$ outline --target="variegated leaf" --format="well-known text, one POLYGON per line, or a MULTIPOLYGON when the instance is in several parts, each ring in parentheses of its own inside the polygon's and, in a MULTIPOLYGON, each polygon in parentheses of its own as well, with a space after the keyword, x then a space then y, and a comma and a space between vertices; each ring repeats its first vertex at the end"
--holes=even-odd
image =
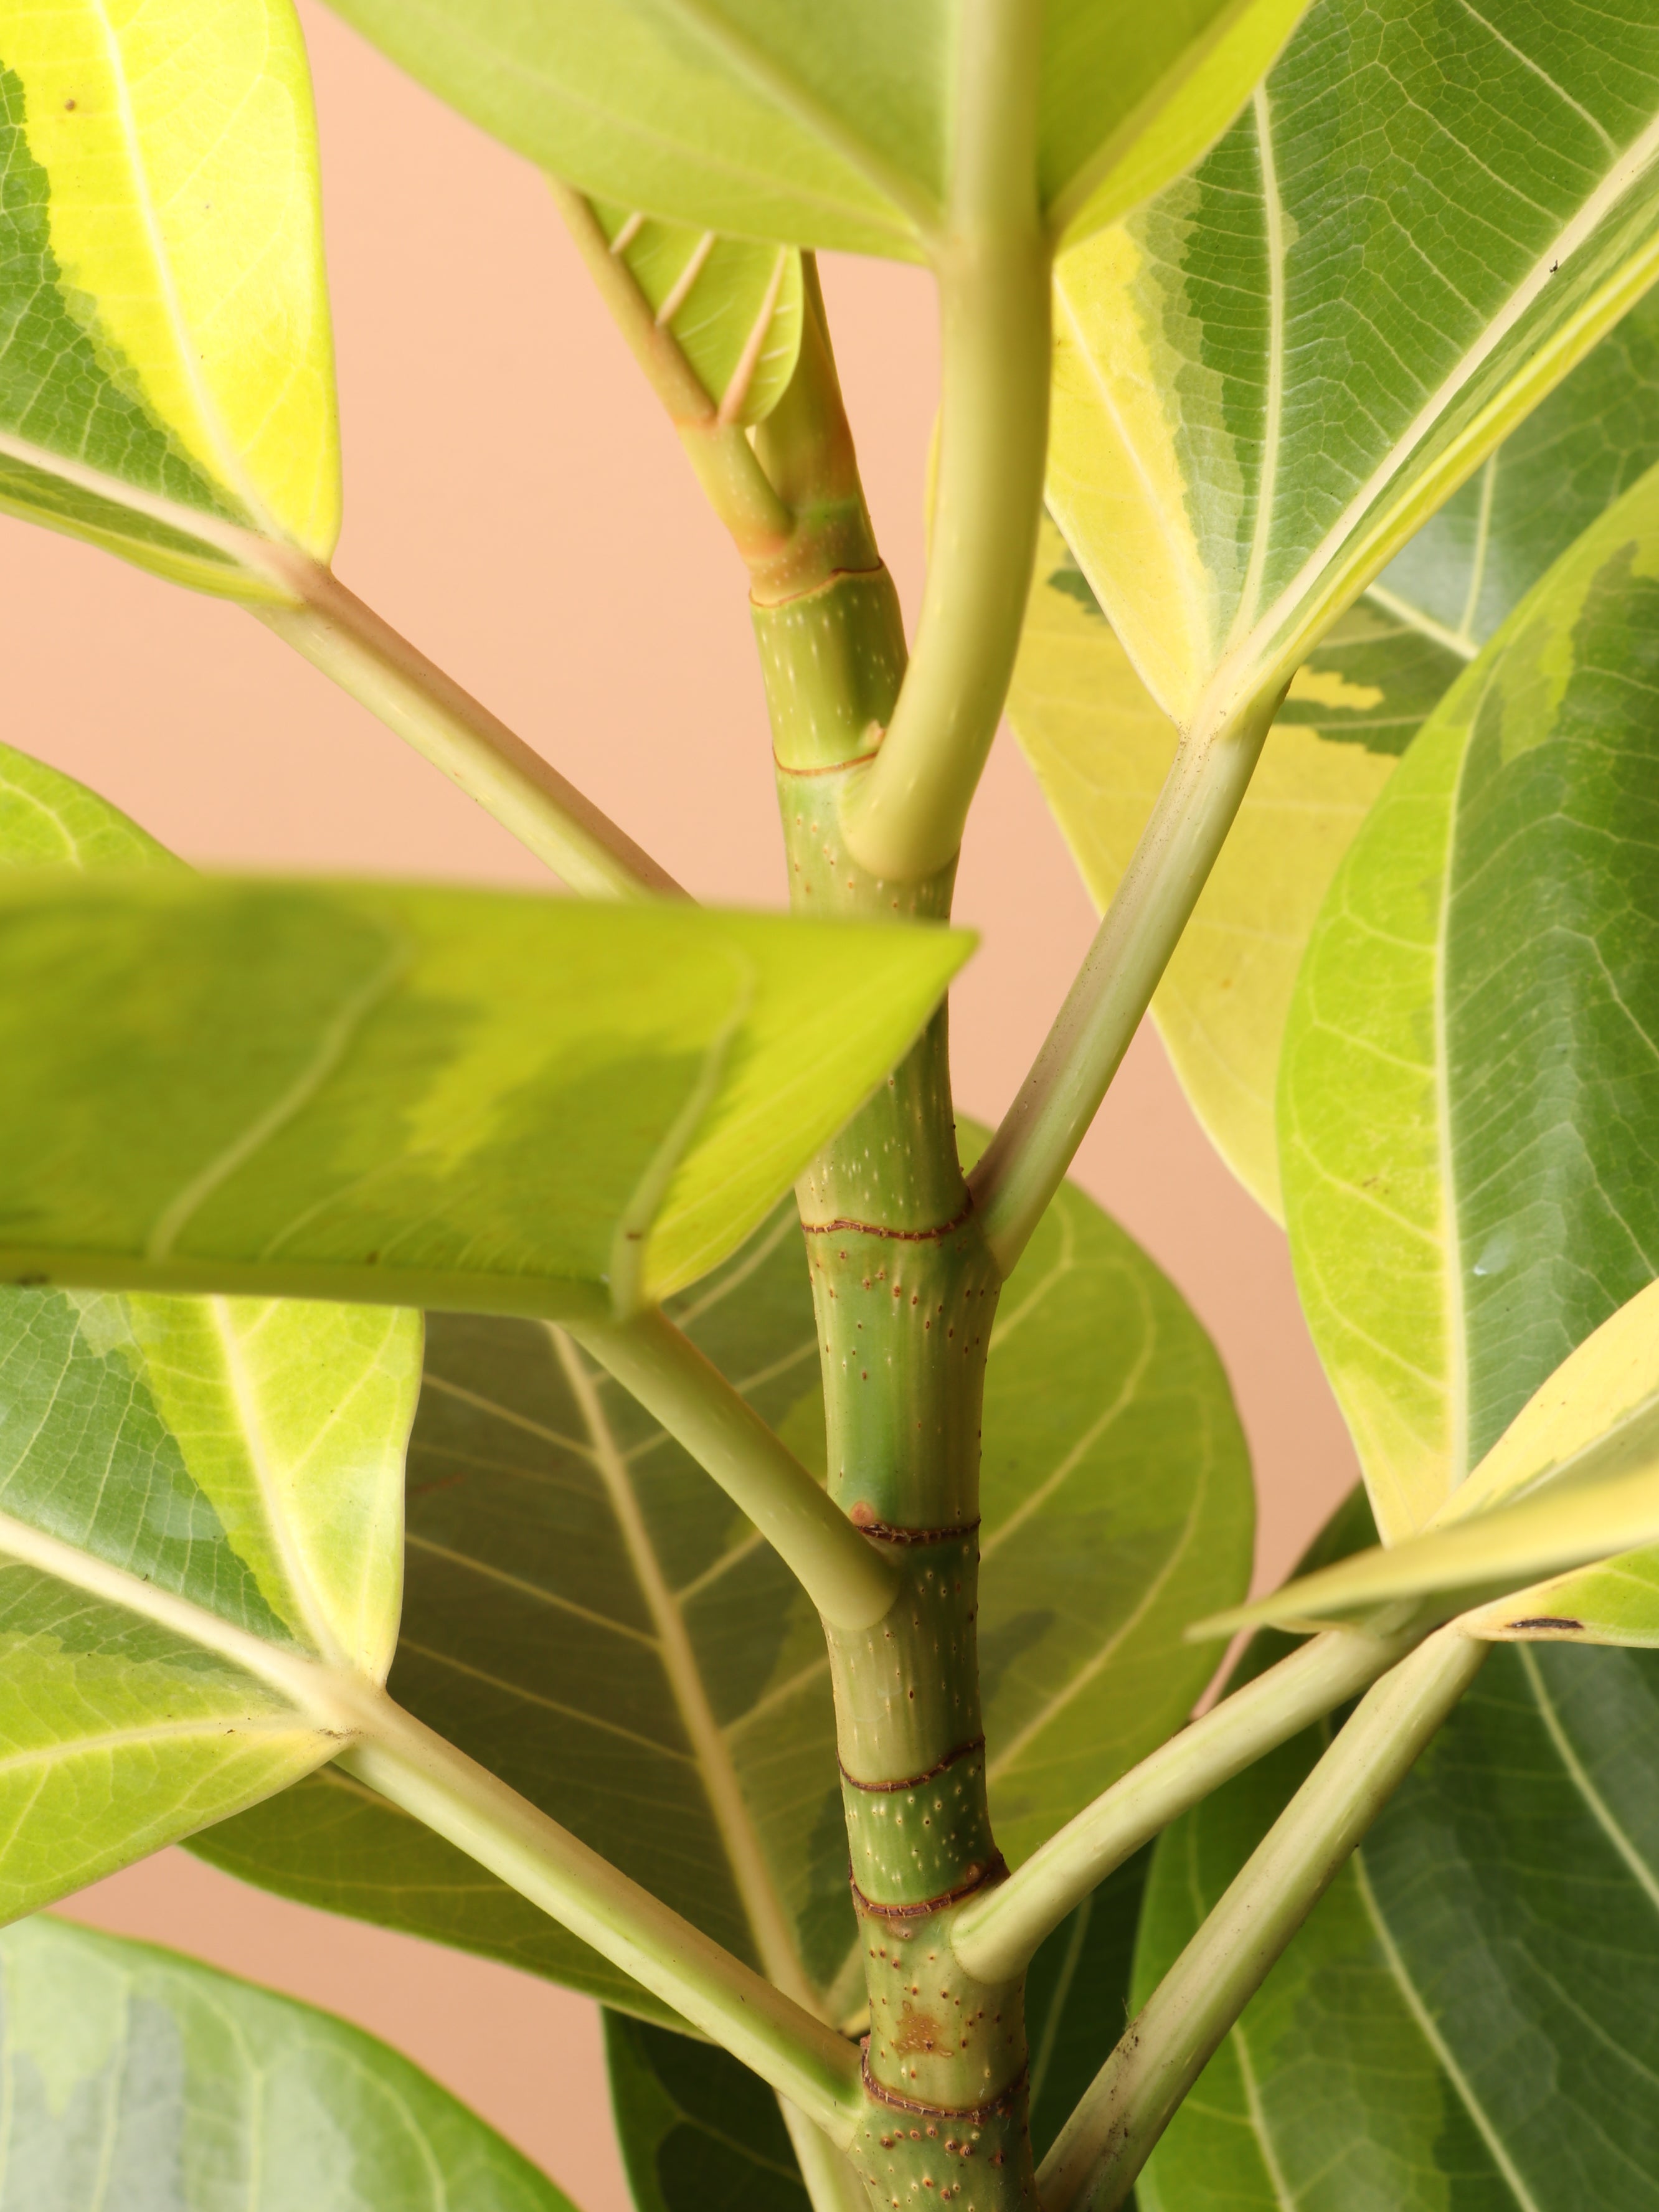
MULTIPOLYGON (((1237 819, 1152 1004, 1160 1034, 1195 1112, 1230 1166, 1271 1214, 1282 1215, 1273 1107, 1285 1022, 1297 969, 1322 898, 1343 853, 1414 732, 1484 641, 1547 567, 1659 456, 1659 303, 1640 301, 1425 526, 1317 645, 1293 679, 1237 819)), ((1098 907, 1109 902, 1172 758, 1176 732, 1141 684, 1064 540, 1046 526, 1010 706, 1011 717, 1098 907)))
POLYGON ((292 563, 329 559, 339 525, 338 454, 331 335, 321 250, 314 125, 303 41, 289 0, 45 0, 0 14, 0 507, 85 538, 184 583, 245 599, 285 599, 292 563))

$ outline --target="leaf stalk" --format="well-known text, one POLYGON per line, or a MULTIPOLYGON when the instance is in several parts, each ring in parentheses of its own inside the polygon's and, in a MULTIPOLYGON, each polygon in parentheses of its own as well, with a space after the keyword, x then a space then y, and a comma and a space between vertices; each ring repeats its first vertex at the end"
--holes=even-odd
POLYGON ((795 2105, 841 2148, 852 2143, 861 2104, 859 2059, 854 2046, 459 1749, 383 1695, 365 1717, 364 1734, 337 1762, 351 1774, 485 1867, 725 2047, 795 2105))
POLYGON ((1051 325, 1050 250, 1038 199, 1036 151, 1042 11, 1024 0, 966 0, 959 13, 955 155, 945 225, 933 246, 943 337, 940 436, 930 562, 912 661, 877 756, 847 787, 842 817, 848 853, 871 876, 902 884, 933 873, 954 858, 1005 701, 1021 632, 1035 552, 1047 447, 1051 325))
POLYGON ((1044 2212, 1117 2212, 1171 2117, 1275 1962, 1475 1676, 1488 1648, 1448 1628, 1437 1632, 1371 1689, 1118 2044, 1058 2138, 1037 2177, 1044 2212))
POLYGON ((827 1623, 849 1632, 872 1628, 889 1613, 899 1589, 899 1577, 790 1450, 713 1364, 659 1310, 652 1310, 622 1324, 574 1327, 570 1333, 720 1484, 785 1561, 827 1623))
POLYGON ((544 759, 317 562, 295 561, 289 579, 299 605, 258 605, 249 611, 432 763, 582 896, 626 900, 685 896, 670 875, 544 759))
POLYGON ((1257 698, 1232 726, 1183 738, 1139 842, 1064 1004, 1018 1094, 969 1181, 976 1209, 1004 1277, 1012 1271, 1072 1163, 1142 1018, 1238 811, 1283 695, 1279 691, 1257 698))
POLYGON ((965 1971, 988 1983, 1011 1978, 1026 1966, 1044 1938, 1111 1873, 1177 1817, 1254 1762, 1361 1692, 1405 1656, 1416 1639, 1409 1636, 1384 1638, 1351 1630, 1319 1635, 1212 1708, 1119 1780, 1048 1839, 1007 1881, 962 1908, 952 1928, 952 1946, 965 1971))

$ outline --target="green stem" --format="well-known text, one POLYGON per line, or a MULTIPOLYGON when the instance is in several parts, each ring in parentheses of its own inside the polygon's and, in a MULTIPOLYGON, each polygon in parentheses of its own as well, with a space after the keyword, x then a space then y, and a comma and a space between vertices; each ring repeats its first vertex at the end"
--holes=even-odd
POLYGON ((869 2194, 847 2156, 787 2098, 780 2098, 780 2106, 813 2212, 871 2212, 869 2194))
POLYGON ((825 1621, 849 1632, 870 1629, 889 1612, 899 1587, 899 1577, 719 1370, 659 1311, 652 1310, 619 1325, 572 1327, 571 1334, 720 1485, 791 1569, 825 1621))
POLYGON ((1206 738, 1183 740, 1132 860, 1065 1003, 1013 1104, 969 1179, 976 1209, 1004 1277, 1011 1272, 1065 1175, 1139 1026, 1239 808, 1279 702, 1276 694, 1259 700, 1233 725, 1206 738))
POLYGON ((872 876, 904 884, 933 873, 953 860, 1007 691, 1025 609, 1039 519, 1046 452, 1050 347, 1050 252, 1038 202, 1036 153, 1042 10, 1026 0, 963 0, 958 9, 955 152, 945 223, 933 244, 943 337, 940 440, 930 562, 913 658, 879 751, 844 793, 842 819, 848 852, 872 876))
POLYGON ((1259 1759, 1364 1689, 1407 1655, 1414 1638, 1381 1638, 1354 1631, 1319 1635, 1217 1705, 1157 1750, 1060 1830, 1004 1884, 964 1906, 952 1927, 952 1946, 965 1971, 988 1982, 1010 1978, 1025 1966, 1043 1939, 1114 1870, 1182 1813, 1259 1759))
POLYGON ((629 900, 684 894, 665 872, 535 751, 319 565, 295 562, 290 581, 302 603, 295 607, 259 605, 250 611, 439 769, 581 896, 629 900))
POLYGON ((858 2055, 845 2040, 434 1732, 380 1694, 365 1717, 363 1736, 337 1763, 497 1875, 739 2058, 843 2148, 854 2140, 860 2106, 858 2055))
POLYGON ((1478 1672, 1489 1648, 1449 1628, 1437 1632, 1371 1690, 1200 1928, 1102 2069, 1044 2162, 1038 2180, 1044 2212, 1117 2212, 1164 2127, 1261 1982, 1478 1672))

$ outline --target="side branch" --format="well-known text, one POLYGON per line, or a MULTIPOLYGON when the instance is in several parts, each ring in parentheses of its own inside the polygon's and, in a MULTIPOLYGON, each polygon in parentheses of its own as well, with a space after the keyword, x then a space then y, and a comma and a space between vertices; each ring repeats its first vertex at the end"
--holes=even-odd
POLYGON ((842 816, 848 853, 878 878, 905 883, 930 875, 953 860, 1006 698, 1027 603, 1046 463, 1051 323, 1049 245, 1037 202, 1036 137, 1041 11, 1024 0, 966 0, 959 9, 956 147, 945 227, 933 241, 941 314, 942 370, 939 456, 930 561, 913 656, 880 750, 846 789, 842 816))
POLYGON ((321 565, 304 562, 286 579, 301 603, 295 606, 261 605, 251 609, 270 628, 432 763, 581 896, 627 900, 684 895, 666 872, 526 743, 393 629, 321 565))
POLYGON ((364 1722, 364 1735, 337 1763, 484 1866, 747 2064, 843 2148, 852 2142, 860 2102, 859 2059, 851 2045, 423 1723, 382 1696, 364 1722))
POLYGON ((1010 1980, 1025 1966, 1043 1939, 1114 1870, 1176 1817, 1269 1752, 1364 1689, 1405 1656, 1416 1638, 1382 1638, 1353 1630, 1322 1634, 1222 1701, 1144 1760, 1058 1832, 1006 1881, 964 1907, 953 1923, 951 1944, 964 1970, 984 1982, 1010 1980))
POLYGON ((732 1498, 791 1569, 826 1622, 851 1633, 872 1627, 890 1611, 899 1585, 895 1571, 732 1384, 660 1311, 653 1310, 622 1324, 573 1326, 569 1333, 678 1440, 732 1498))
POLYGON ((1054 2146, 1037 2178, 1044 2212, 1117 2212, 1165 2126, 1250 1998, 1479 1670, 1488 1648, 1449 1627, 1437 1632, 1371 1690, 1200 1928, 1103 2066, 1054 2146))
POLYGON ((969 1180, 988 1243, 1006 1279, 1063 1179, 1143 1017, 1237 812, 1280 701, 1277 693, 1256 701, 1236 723, 1210 735, 1184 738, 1132 860, 1057 1018, 1013 1104, 969 1180))

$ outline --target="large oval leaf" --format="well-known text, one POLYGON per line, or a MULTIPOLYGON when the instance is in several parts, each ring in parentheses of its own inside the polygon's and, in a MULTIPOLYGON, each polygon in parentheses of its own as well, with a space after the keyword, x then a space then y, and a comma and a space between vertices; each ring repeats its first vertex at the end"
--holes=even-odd
MULTIPOLYGON (((6 1806, 0 1852, 0 1917, 13 1917, 292 1782, 337 1748, 334 1674, 379 1682, 390 1663, 399 1610, 402 1458, 421 1369, 419 1316, 396 1310, 0 1289, 0 1792, 6 1806)), ((19 752, 0 746, 0 866, 167 867, 165 851, 96 795, 19 752)))
POLYGON ((339 526, 338 456, 331 333, 321 252, 314 125, 304 48, 291 0, 155 0, 142 7, 63 0, 48 8, 9 8, 0 21, 0 507, 88 538, 176 580, 239 598, 285 597, 284 556, 327 561, 339 526))
MULTIPOLYGON (((1420 531, 1313 651, 1292 682, 1234 827, 1152 1004, 1160 1034, 1194 1111, 1231 1167, 1271 1214, 1283 1218, 1273 1112, 1278 1064, 1294 979, 1322 898, 1343 853, 1412 736, 1478 649, 1557 556, 1659 456, 1659 302, 1639 303, 1420 531)), ((1010 716, 1097 903, 1103 910, 1115 890, 1173 756, 1176 732, 1141 684, 1063 539, 1046 526, 1010 703, 1010 716)))
POLYGON ((309 2007, 266 1992, 176 1954, 41 1917, 0 1936, 0 2060, 9 2090, 0 2112, 0 2167, 10 2202, 32 2212, 81 2212, 119 2203, 155 2212, 570 2212, 568 2200, 520 2154, 419 2069, 370 2035, 309 2007))
MULTIPOLYGON (((1487 2212, 1577 2212, 1590 2203, 1642 2212, 1659 2203, 1659 2136, 1650 2087, 1659 2053, 1650 1989, 1659 1962, 1659 1810, 1647 1748, 1659 1723, 1659 1662, 1644 1654, 1526 1650, 1498 1653, 1212 2058, 1140 2178, 1143 2212, 1278 2212, 1289 2203, 1316 2212, 1436 2212, 1466 2204, 1487 2212)), ((1137 2001, 1142 2002, 1317 1758, 1327 1733, 1315 1729, 1243 1774, 1173 1826, 1156 1850, 1136 1967, 1137 2001)), ((1364 1540, 1363 1505, 1346 1537, 1364 1540)), ((1261 1664, 1284 1646, 1267 1638, 1261 1664)))
POLYGON ((0 889, 0 1054, 9 1073, 0 1108, 0 1271, 37 1280, 170 1290, 240 1290, 590 1316, 631 1308, 678 1289, 729 1254, 902 1053, 970 947, 965 936, 925 927, 850 925, 396 887, 244 885, 167 879, 141 886, 30 883, 0 889))
POLYGON ((1283 1164, 1292 1247, 1309 1322, 1354 1433, 1385 1538, 1420 1527, 1495 1440, 1534 1390, 1593 1329, 1652 1279, 1659 1239, 1650 1163, 1659 1143, 1659 1088, 1651 1082, 1658 916, 1649 860, 1655 730, 1645 703, 1656 672, 1652 548, 1659 540, 1659 478, 1650 476, 1593 528, 1516 611, 1417 738, 1338 874, 1311 942, 1287 1029, 1281 1099, 1283 1164))
MULTIPOLYGON (((410 1462, 408 1590, 392 1693, 731 1947, 844 2014, 861 2003, 826 1658, 817 1619, 785 1569, 720 1492, 562 1336, 528 1324, 434 1317, 410 1462)), ((1003 1294, 985 1417, 981 1644, 993 1807, 1004 1850, 1018 1858, 1184 1720, 1211 1667, 1181 1636, 1207 1590, 1241 1594, 1249 1575, 1252 1512, 1243 1443, 1216 1355, 1170 1285, 1085 1196, 1066 1188, 1003 1294)), ((230 1870, 314 1901, 507 1957, 638 2009, 648 2008, 562 1934, 334 1771, 200 1839, 196 1847, 230 1870)), ((724 1270, 671 1311, 812 1467, 825 1468, 811 1290, 791 1208, 724 1270)))
MULTIPOLYGON (((540 165, 602 198, 719 232, 919 258, 942 223, 955 118, 956 21, 943 0, 846 0, 829 9, 804 0, 616 0, 598 10, 579 0, 548 0, 531 9, 508 0, 334 0, 339 12, 459 108, 540 165)), ((1303 0, 1185 0, 1151 11, 1126 0, 1053 0, 1044 12, 1039 182, 1042 203, 1058 227, 1087 228, 1111 219, 1176 173, 1224 128, 1294 22, 1303 0)))
POLYGON ((1288 678, 1359 590, 1659 272, 1659 20, 1644 9, 1612 20, 1503 0, 1480 10, 1425 0, 1317 0, 1249 107, 1200 167, 1131 221, 1072 251, 1059 264, 1049 505, 1152 696, 1179 726, 1208 732, 1288 678))

